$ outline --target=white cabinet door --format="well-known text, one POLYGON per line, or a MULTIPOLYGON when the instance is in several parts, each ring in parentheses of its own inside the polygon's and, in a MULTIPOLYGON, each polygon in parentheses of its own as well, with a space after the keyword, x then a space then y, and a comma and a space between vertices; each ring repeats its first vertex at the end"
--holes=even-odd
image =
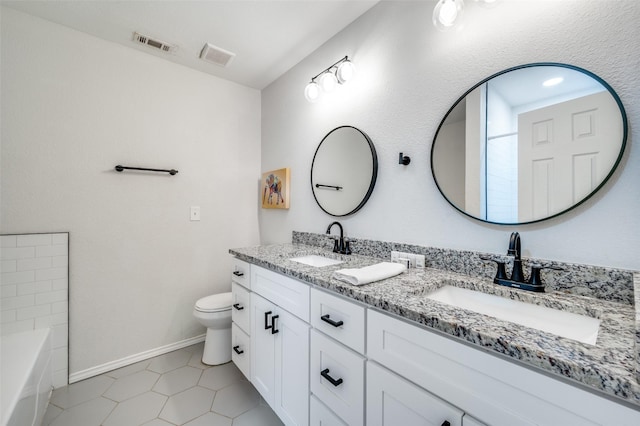
POLYGON ((250 338, 252 351, 251 352, 251 365, 250 369, 251 377, 251 382, 269 405, 273 407, 275 375, 274 369, 275 363, 275 340, 270 325, 273 315, 277 315, 277 307, 273 304, 255 293, 251 293, 251 327, 250 338))
POLYGON ((251 349, 249 336, 233 322, 232 327, 232 360, 233 362, 245 376, 249 380, 251 380, 250 369, 251 349))
POLYGON ((274 411, 286 425, 307 425, 309 421, 309 325, 286 311, 255 293, 251 293, 252 320, 251 335, 251 382, 274 411))
POLYGON ((311 334, 310 388, 314 395, 351 426, 362 426, 364 422, 364 374, 365 358, 314 329, 311 334))
POLYGON ((250 292, 246 289, 234 281, 232 284, 232 321, 246 333, 249 334, 251 326, 250 325, 250 292))
POLYGON ((367 426, 394 426, 398 425, 407 426, 462 426, 463 412, 426 391, 389 371, 375 363, 368 361, 367 366, 367 426))
POLYGON ((488 426, 483 423, 472 417, 467 414, 466 413, 463 417, 462 424, 464 426, 488 426))
POLYGON ((316 398, 313 394, 310 399, 310 426, 349 426, 341 420, 337 415, 330 410, 316 398))
POLYGON ((281 308, 274 317, 275 363, 275 391, 273 408, 275 412, 286 425, 308 425, 309 419, 309 325, 281 308))
POLYGON ((242 285, 243 286, 248 289, 251 289, 251 274, 250 272, 251 268, 250 264, 234 257, 232 260, 232 268, 231 277, 232 281, 242 285))

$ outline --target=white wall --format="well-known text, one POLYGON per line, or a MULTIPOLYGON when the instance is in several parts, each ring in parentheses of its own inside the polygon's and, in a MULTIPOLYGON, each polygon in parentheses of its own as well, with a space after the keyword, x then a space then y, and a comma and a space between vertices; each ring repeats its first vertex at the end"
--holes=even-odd
POLYGON ((257 187, 260 177, 260 92, 214 77, 2 7, 2 100, 1 233, 70 232, 70 373, 74 373, 202 334, 206 330, 191 317, 196 298, 230 289, 228 248, 258 244, 257 187), (179 169, 178 175, 119 172, 112 170, 116 164, 179 169), (189 209, 193 204, 201 207, 202 221, 189 222, 189 209))
POLYGON ((381 2, 262 92, 262 170, 291 166, 291 207, 289 211, 260 211, 262 243, 290 241, 290 231, 323 232, 333 218, 322 212, 315 203, 309 186, 309 170, 315 148, 325 134, 337 126, 347 124, 359 127, 369 135, 376 147, 380 164, 377 184, 369 203, 353 216, 341 220, 347 234, 359 237, 443 247, 505 253, 511 231, 521 232, 524 255, 563 261, 640 269, 640 151, 634 143, 640 123, 639 87, 640 51, 637 41, 640 37, 640 3, 634 0, 616 1, 522 1, 504 0, 491 9, 483 9, 474 2, 466 2, 466 26, 462 32, 440 33, 431 24, 432 2, 381 2), (438 192, 430 172, 429 157, 432 140, 441 119, 455 101, 475 83, 500 70, 521 64, 544 61, 567 63, 588 69, 606 80, 619 94, 628 113, 630 133, 627 149, 620 168, 601 191, 580 207, 558 218, 525 226, 496 226, 473 220, 455 211, 438 192), (344 55, 350 55, 358 69, 357 80, 313 104, 307 103, 303 95, 304 87, 311 77, 344 55), (397 165, 399 151, 412 157, 410 166, 397 165))

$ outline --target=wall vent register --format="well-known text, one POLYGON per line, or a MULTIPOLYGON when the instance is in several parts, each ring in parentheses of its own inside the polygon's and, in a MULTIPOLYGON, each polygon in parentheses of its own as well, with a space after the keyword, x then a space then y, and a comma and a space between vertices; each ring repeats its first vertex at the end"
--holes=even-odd
POLYGON ((134 32, 133 37, 134 41, 168 53, 175 53, 178 48, 176 45, 172 45, 154 38, 141 34, 137 32, 134 32))

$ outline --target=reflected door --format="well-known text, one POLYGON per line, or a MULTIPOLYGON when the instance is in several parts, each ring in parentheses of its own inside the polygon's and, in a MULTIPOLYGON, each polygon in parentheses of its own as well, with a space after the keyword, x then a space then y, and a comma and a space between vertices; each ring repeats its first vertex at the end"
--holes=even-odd
POLYGON ((619 147, 612 142, 622 139, 622 130, 619 126, 603 125, 618 121, 619 109, 607 90, 602 92, 520 114, 518 118, 518 216, 519 222, 531 221, 551 216, 568 208, 590 194, 604 179, 611 169, 619 153, 619 147))

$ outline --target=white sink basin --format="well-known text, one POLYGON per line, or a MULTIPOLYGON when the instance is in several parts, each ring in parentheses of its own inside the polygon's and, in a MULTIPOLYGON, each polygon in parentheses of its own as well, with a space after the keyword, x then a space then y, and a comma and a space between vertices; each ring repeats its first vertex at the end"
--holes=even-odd
POLYGON ((338 264, 343 263, 343 261, 322 256, 318 255, 309 255, 305 256, 293 258, 290 258, 289 260, 305 264, 310 266, 319 267, 329 266, 338 264))
POLYGON ((427 295, 427 298, 450 305, 469 310, 496 318, 529 327, 595 346, 600 323, 599 319, 573 313, 509 299, 472 290, 447 285, 427 295))

